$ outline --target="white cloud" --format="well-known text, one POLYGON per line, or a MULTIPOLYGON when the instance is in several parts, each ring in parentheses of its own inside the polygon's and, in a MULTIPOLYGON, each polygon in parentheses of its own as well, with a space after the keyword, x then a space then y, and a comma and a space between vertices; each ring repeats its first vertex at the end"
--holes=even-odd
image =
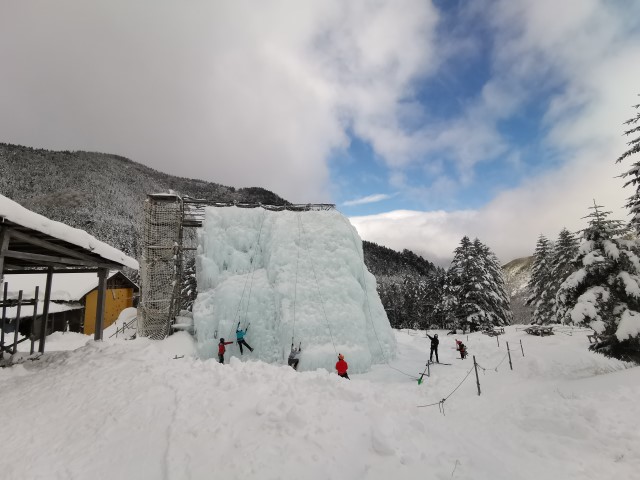
POLYGON ((403 113, 402 99, 409 93, 412 81, 435 68, 438 60, 432 46, 438 14, 429 1, 325 0, 298 2, 281 0, 217 2, 169 2, 116 0, 105 2, 26 0, 6 4, 0 17, 0 127, 5 141, 50 148, 95 150, 121 154, 166 172, 237 186, 264 186, 292 201, 326 201, 330 190, 327 161, 334 150, 347 146, 347 129, 376 131, 389 145, 404 141, 396 118, 403 113))
MULTIPOLYGON (((503 262, 522 256, 532 254, 537 236, 542 233, 553 239, 563 226, 575 231, 584 227, 583 219, 594 199, 613 213, 615 218, 626 219, 624 204, 632 190, 622 188, 623 180, 616 178, 624 169, 614 161, 625 149, 622 121, 633 116, 640 75, 640 3, 619 4, 590 0, 558 3, 552 0, 502 1, 489 2, 495 36, 493 76, 478 100, 458 121, 462 128, 444 132, 452 139, 442 144, 460 143, 490 149, 493 142, 513 158, 520 158, 521 150, 500 137, 494 123, 499 119, 506 119, 522 105, 539 84, 549 83, 556 85, 545 119, 546 147, 561 166, 528 179, 519 186, 499 194, 481 209, 461 212, 395 212, 351 219, 364 238, 398 249, 409 248, 441 264, 446 264, 462 235, 477 236, 494 250, 503 262), (469 144, 464 139, 464 132, 486 132, 472 137, 469 144)), ((466 158, 462 149, 454 156, 459 165, 473 165, 476 159, 466 158)), ((490 150, 477 159, 486 158, 490 150)))
POLYGON ((385 194, 375 194, 356 199, 343 202, 343 206, 353 206, 374 203, 389 199, 393 197, 393 195, 385 194))

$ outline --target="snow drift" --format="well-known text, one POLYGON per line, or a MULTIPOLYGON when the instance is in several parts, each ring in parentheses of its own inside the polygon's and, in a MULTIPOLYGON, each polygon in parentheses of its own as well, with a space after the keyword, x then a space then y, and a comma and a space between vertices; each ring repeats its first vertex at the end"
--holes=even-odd
MULTIPOLYGON (((396 356, 396 341, 376 290, 376 280, 364 266, 362 243, 354 227, 338 211, 274 212, 258 208, 210 207, 205 210, 205 221, 199 233, 197 264, 198 296, 193 309, 198 351, 201 358, 216 357, 218 339, 234 340, 237 323, 249 328, 245 338, 255 351, 243 356, 272 363, 286 363, 291 344, 303 344, 299 370, 333 369, 338 351, 344 354, 352 372, 367 372, 373 363, 382 363, 396 356)), ((235 344, 227 350, 227 356, 240 356, 238 348, 235 344)))

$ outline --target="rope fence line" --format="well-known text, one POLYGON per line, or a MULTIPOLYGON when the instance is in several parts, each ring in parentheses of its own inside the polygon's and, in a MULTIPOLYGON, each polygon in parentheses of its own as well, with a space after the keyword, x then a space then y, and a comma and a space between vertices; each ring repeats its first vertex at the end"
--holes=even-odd
POLYGON ((440 401, 425 405, 420 405, 416 407, 420 408, 429 407, 437 405, 439 406, 439 412, 445 415, 444 407, 444 403, 454 394, 467 379, 471 373, 475 369, 472 367, 467 373, 460 383, 455 388, 452 392, 441 400, 440 401))
MULTIPOLYGON (((480 384, 477 369, 478 368, 482 369, 485 374, 487 370, 492 370, 497 373, 499 368, 508 357, 511 370, 513 370, 511 355, 511 352, 517 351, 509 348, 509 342, 506 343, 507 352, 497 365, 494 368, 488 369, 477 363, 475 356, 473 356, 473 365, 459 384, 455 388, 452 392, 440 401, 424 405, 418 405, 417 408, 424 408, 438 405, 440 413, 445 415, 444 404, 460 387, 468 378, 471 372, 475 370, 478 391, 478 395, 481 395, 480 384)), ((520 345, 523 358, 524 356, 524 351, 521 340, 520 345)))

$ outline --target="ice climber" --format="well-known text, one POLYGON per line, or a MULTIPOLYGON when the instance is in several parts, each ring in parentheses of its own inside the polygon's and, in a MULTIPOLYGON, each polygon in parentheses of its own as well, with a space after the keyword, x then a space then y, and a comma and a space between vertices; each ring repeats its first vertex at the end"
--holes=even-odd
POLYGON ((243 345, 247 347, 251 352, 253 352, 253 348, 244 340, 244 337, 248 329, 249 325, 247 325, 247 326, 244 330, 240 329, 240 321, 236 329, 236 336, 238 347, 239 345, 241 356, 243 353, 243 345))
POLYGON ((293 342, 291 346, 291 351, 288 360, 288 365, 292 367, 296 371, 300 360, 301 349, 301 345, 300 344, 298 348, 294 347, 294 346, 293 342))
POLYGON ((430 355, 430 361, 434 360, 432 359, 435 351, 436 363, 439 363, 438 353, 438 349, 439 341, 438 336, 436 333, 433 337, 428 334, 427 333, 427 337, 431 340, 430 355))
POLYGON ((340 354, 338 356, 338 362, 337 362, 335 367, 339 376, 348 379, 350 379, 347 372, 348 368, 348 364, 347 363, 344 359, 344 355, 340 354))
POLYGON ((224 338, 221 338, 219 344, 218 355, 219 359, 219 363, 224 364, 224 353, 226 352, 226 348, 225 346, 234 343, 232 342, 226 342, 225 343, 224 338))

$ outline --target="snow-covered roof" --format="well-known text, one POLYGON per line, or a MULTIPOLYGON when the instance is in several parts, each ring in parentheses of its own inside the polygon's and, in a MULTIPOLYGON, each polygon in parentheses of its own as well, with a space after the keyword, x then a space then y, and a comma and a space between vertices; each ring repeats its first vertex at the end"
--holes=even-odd
POLYGON ((0 222, 8 221, 21 226, 28 228, 86 249, 103 258, 137 270, 139 266, 137 261, 112 246, 98 240, 83 230, 77 229, 62 223, 54 221, 27 209, 15 202, 4 196, 0 195, 0 222))
MULTIPOLYGON (((49 302, 49 313, 52 314, 67 311, 81 309, 84 307, 80 304, 76 303, 59 303, 49 302)), ((21 319, 32 317, 33 313, 33 305, 23 305, 21 308, 20 315, 21 319)), ((16 318, 17 314, 17 307, 8 307, 6 313, 6 318, 11 319, 16 318)), ((37 311, 38 315, 42 314, 44 306, 44 302, 40 300, 38 302, 38 307, 37 311)))
MULTIPOLYGON (((98 277, 96 273, 59 273, 52 276, 51 301, 78 301, 85 295, 98 286, 98 277)), ((8 294, 9 298, 17 298, 19 290, 23 290, 23 298, 28 299, 33 298, 36 285, 40 287, 39 294, 40 298, 43 298, 46 284, 46 274, 12 274, 8 272, 4 275, 4 280, 8 285, 8 294)), ((119 271, 109 271, 108 280, 116 275, 119 271)))

